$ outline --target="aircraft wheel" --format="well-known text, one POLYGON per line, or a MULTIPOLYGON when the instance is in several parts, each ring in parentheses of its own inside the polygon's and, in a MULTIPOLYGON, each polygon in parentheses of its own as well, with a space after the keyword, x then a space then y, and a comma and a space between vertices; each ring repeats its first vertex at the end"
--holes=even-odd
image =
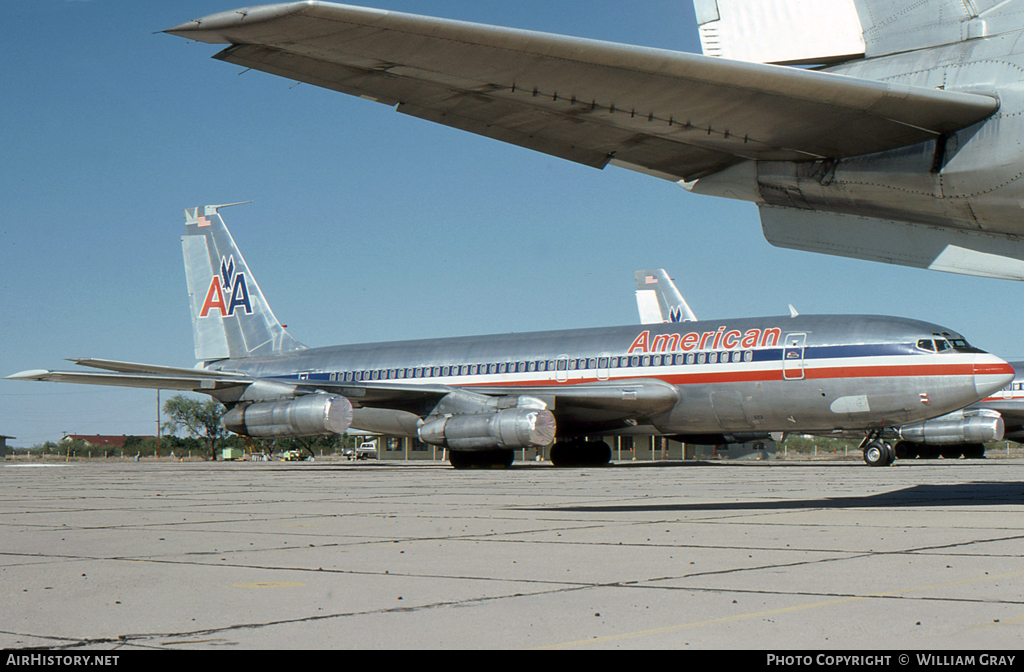
POLYGON ((864 450, 864 460, 870 466, 875 467, 890 466, 895 459, 895 453, 892 447, 885 443, 880 441, 873 441, 866 446, 864 450))
POLYGON ((605 442, 568 441, 557 443, 552 446, 549 452, 549 459, 555 467, 593 467, 606 465, 611 461, 612 453, 611 447, 605 442))
POLYGON ((511 449, 494 449, 481 451, 459 451, 449 450, 449 461, 452 467, 457 470, 484 469, 504 469, 512 467, 515 457, 515 451, 511 449))
POLYGON ((901 441, 895 445, 894 450, 897 459, 915 459, 918 455, 918 450, 917 445, 911 442, 901 441))
POLYGON ((945 446, 940 449, 941 456, 945 459, 960 459, 963 455, 964 451, 962 446, 957 445, 955 446, 945 446))
POLYGON ((963 454, 966 459, 983 459, 985 455, 985 448, 984 444, 968 444, 963 447, 963 454))

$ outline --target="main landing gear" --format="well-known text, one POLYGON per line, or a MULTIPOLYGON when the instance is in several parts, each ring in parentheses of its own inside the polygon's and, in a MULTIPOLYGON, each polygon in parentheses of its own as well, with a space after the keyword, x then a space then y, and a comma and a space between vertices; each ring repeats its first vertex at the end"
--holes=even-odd
POLYGON ((896 459, 896 452, 892 445, 887 443, 881 439, 880 432, 875 431, 869 434, 861 444, 863 450, 864 460, 869 466, 878 467, 890 466, 896 459))
POLYGON ((606 442, 598 441, 571 440, 559 442, 553 445, 549 452, 549 459, 555 467, 594 467, 607 465, 611 461, 612 455, 612 449, 606 442))
POLYGON ((493 449, 478 451, 459 451, 449 450, 448 455, 451 466, 457 470, 482 469, 506 469, 511 467, 515 458, 515 452, 511 449, 493 449))

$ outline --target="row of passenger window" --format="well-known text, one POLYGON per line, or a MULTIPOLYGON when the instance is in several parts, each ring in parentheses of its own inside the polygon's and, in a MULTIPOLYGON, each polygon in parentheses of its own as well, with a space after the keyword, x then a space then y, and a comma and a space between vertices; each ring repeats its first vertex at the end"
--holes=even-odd
POLYGON ((738 351, 666 355, 653 355, 547 360, 522 362, 422 367, 336 373, 330 374, 330 381, 350 382, 436 378, 516 373, 551 372, 564 372, 582 370, 602 370, 710 364, 753 361, 753 351, 738 351))

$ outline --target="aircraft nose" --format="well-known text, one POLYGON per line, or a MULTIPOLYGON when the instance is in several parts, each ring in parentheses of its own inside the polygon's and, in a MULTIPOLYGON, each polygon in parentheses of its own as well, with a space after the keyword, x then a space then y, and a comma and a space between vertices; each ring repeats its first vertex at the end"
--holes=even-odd
POLYGON ((1015 373, 1011 365, 1000 358, 989 354, 983 354, 976 357, 973 367, 975 388, 979 397, 984 398, 1004 388, 1013 380, 1015 373))

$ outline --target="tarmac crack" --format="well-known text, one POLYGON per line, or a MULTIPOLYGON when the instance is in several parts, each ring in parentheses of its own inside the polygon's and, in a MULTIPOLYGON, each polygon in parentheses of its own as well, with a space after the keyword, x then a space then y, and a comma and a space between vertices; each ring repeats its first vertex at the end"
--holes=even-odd
POLYGON ((476 597, 459 600, 434 602, 420 605, 335 613, 249 623, 242 623, 187 631, 163 633, 143 633, 123 634, 116 637, 86 638, 72 638, 24 633, 3 632, 14 636, 53 640, 65 642, 58 646, 42 646, 24 647, 25 650, 42 649, 65 649, 96 646, 107 644, 116 644, 119 648, 130 644, 139 645, 150 644, 156 640, 171 638, 175 639, 205 637, 243 630, 318 622, 330 620, 379 615, 402 614, 445 608, 455 608, 502 600, 541 596, 583 590, 598 586, 591 585, 580 585, 545 591, 476 597))

